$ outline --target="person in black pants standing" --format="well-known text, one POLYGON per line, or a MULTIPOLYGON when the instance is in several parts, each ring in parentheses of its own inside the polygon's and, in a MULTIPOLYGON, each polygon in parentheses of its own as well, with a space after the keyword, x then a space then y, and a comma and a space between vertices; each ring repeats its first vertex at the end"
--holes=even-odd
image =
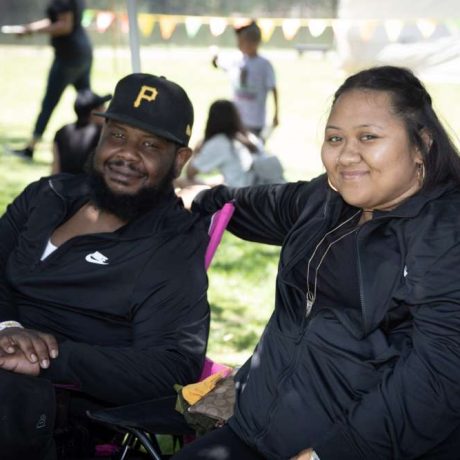
POLYGON ((35 146, 44 133, 52 113, 59 101, 66 87, 71 84, 79 91, 90 89, 90 74, 92 62, 92 46, 88 36, 80 23, 85 6, 84 0, 50 0, 46 10, 46 18, 23 25, 19 35, 28 35, 34 33, 42 33, 49 34, 51 39, 51 45, 54 49, 54 59, 49 71, 46 89, 42 102, 41 109, 36 121, 33 133, 25 148, 12 151, 16 155, 28 159, 32 159, 35 146))

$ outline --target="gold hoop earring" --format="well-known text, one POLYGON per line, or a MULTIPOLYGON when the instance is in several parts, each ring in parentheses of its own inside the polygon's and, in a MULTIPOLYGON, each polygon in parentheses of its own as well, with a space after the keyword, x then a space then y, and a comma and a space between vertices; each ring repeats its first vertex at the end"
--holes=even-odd
POLYGON ((331 182, 329 177, 328 176, 327 180, 329 187, 336 192, 338 192, 338 189, 334 186, 333 186, 332 182, 331 182))
POLYGON ((421 186, 423 186, 426 176, 426 171, 424 163, 423 162, 418 165, 418 175, 419 181, 421 186))

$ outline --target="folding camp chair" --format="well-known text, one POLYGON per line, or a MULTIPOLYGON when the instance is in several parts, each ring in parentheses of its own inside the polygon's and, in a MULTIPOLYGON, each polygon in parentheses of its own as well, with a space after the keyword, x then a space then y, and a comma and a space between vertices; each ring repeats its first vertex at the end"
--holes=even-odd
MULTIPOLYGON (((110 426, 119 431, 127 433, 121 450, 118 457, 119 460, 126 460, 130 450, 137 448, 140 443, 150 457, 156 460, 161 460, 165 458, 162 453, 155 436, 163 434, 172 435, 182 442, 185 436, 194 436, 194 431, 186 422, 183 416, 175 410, 175 396, 171 396, 114 408, 91 411, 87 412, 88 418, 110 426)), ((219 211, 212 216, 209 231, 210 240, 205 255, 205 267, 208 268, 234 211, 234 202, 228 202, 219 211)), ((206 357, 200 380, 220 371, 227 367, 215 363, 206 357)))

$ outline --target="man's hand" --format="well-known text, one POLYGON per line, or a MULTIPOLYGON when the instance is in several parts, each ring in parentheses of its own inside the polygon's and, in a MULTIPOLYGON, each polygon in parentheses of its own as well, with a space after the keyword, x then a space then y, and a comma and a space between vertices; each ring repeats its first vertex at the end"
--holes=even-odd
POLYGON ((38 376, 40 372, 40 366, 37 361, 36 363, 31 363, 20 349, 16 349, 15 353, 5 353, 4 351, 0 351, 0 368, 9 371, 17 373, 35 376, 38 376))
POLYGON ((289 460, 311 460, 311 458, 313 450, 310 448, 309 448, 298 453, 296 456, 290 458, 292 459, 289 460))
POLYGON ((34 330, 14 327, 10 327, 0 331, 0 351, 1 355, 10 355, 15 356, 18 350, 22 352, 24 359, 28 360, 30 364, 35 364, 45 369, 49 367, 50 359, 58 357, 58 344, 54 336, 34 330))

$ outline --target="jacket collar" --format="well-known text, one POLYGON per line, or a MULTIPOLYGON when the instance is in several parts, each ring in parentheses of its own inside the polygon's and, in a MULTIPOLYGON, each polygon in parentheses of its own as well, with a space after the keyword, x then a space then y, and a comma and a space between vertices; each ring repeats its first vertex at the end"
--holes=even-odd
MULTIPOLYGON (((390 211, 383 211, 375 210, 373 214, 374 219, 382 216, 389 217, 413 217, 419 214, 422 209, 426 204, 455 189, 457 185, 451 182, 440 184, 428 190, 423 190, 410 197, 397 207, 390 211)), ((354 209, 359 209, 352 207, 345 202, 338 193, 331 190, 329 190, 327 201, 328 210, 326 211, 329 215, 333 215, 337 214, 337 209, 349 206, 354 209)))
POLYGON ((65 174, 66 173, 52 176, 48 179, 48 184, 53 191, 62 198, 67 199, 74 199, 89 198, 90 188, 86 175, 82 174, 77 175, 65 174))
MULTIPOLYGON (((281 255, 280 275, 285 283, 296 286, 292 270, 302 258, 308 257, 317 241, 321 239, 325 233, 339 223, 340 218, 346 219, 359 209, 347 204, 338 193, 332 190, 327 184, 327 178, 325 174, 313 180, 312 184, 316 182, 311 192, 316 198, 317 205, 314 206, 317 211, 312 213, 311 207, 307 206, 300 216, 298 221, 289 236, 297 240, 293 247, 283 248, 281 255), (304 241, 307 233, 308 239, 304 241), (296 239, 295 234, 300 234, 296 239)), ((425 205, 457 187, 454 183, 448 183, 439 185, 429 190, 423 190, 409 198, 398 207, 390 211, 375 211, 373 221, 377 221, 381 218, 397 218, 414 217, 419 214, 425 205)))
MULTIPOLYGON (((172 188, 159 203, 150 211, 128 223, 113 233, 113 237, 117 239, 135 239, 143 237, 149 237, 153 234, 162 233, 175 234, 184 232, 191 228, 198 220, 198 216, 195 216, 185 210, 181 199, 176 196, 172 188)), ((50 177, 48 181, 50 187, 66 204, 68 208, 76 206, 77 208, 89 200, 91 191, 87 176, 83 174, 79 175, 60 174, 55 176, 50 177)))
POLYGON ((440 184, 428 190, 422 190, 408 199, 395 209, 391 211, 391 215, 398 217, 413 217, 419 214, 423 207, 428 203, 457 188, 456 184, 449 182, 450 183, 440 184))

